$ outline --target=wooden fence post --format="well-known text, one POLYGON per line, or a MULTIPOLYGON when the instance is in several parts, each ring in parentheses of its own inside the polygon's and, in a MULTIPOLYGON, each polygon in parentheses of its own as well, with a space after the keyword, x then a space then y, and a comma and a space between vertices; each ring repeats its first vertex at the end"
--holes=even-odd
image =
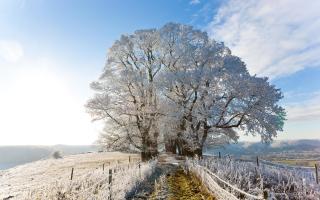
POLYGON ((111 200, 112 195, 111 197, 111 191, 112 177, 112 169, 109 169, 109 200, 111 200))
POLYGON ((269 195, 267 190, 264 190, 263 193, 263 199, 268 199, 269 195))
POLYGON ((141 179, 141 164, 139 162, 138 166, 139 168, 139 176, 141 179))
POLYGON ((316 179, 316 183, 319 184, 318 170, 318 166, 319 165, 315 164, 315 171, 316 179))
POLYGON ((259 159, 257 155, 256 159, 257 167, 259 167, 259 159))
POLYGON ((109 169, 109 186, 112 182, 112 169, 109 169))
POLYGON ((73 169, 72 167, 70 180, 74 179, 73 178, 74 167, 73 169))
POLYGON ((263 178, 261 174, 260 175, 260 185, 262 192, 264 189, 263 178))

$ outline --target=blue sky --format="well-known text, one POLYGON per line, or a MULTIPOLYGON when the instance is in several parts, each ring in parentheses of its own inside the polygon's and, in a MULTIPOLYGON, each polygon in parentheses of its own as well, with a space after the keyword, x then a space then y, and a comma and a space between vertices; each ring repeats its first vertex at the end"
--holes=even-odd
POLYGON ((320 15, 315 8, 319 8, 319 3, 312 1, 305 3, 298 0, 284 0, 280 3, 276 1, 258 0, 239 1, 169 0, 153 1, 141 0, 137 1, 123 0, 96 1, 74 0, 67 1, 57 0, 1 0, 0 5, 0 87, 1 94, 0 105, 0 144, 91 144, 97 137, 101 124, 91 122, 83 106, 92 93, 89 88, 89 83, 98 77, 105 63, 107 50, 121 34, 131 33, 138 29, 160 27, 168 22, 177 22, 192 25, 208 32, 211 38, 227 43, 235 55, 240 56, 247 64, 250 72, 259 76, 268 76, 273 84, 282 89, 285 96, 281 103, 288 109, 288 118, 284 132, 279 134, 279 139, 319 138, 320 122, 320 107, 318 103, 320 99, 320 42, 320 15))

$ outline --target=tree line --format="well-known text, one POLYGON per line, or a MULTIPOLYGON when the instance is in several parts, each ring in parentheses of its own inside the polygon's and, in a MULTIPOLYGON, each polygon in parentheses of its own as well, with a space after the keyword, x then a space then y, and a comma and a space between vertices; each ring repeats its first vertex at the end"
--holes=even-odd
POLYGON ((269 83, 268 78, 249 74, 245 64, 239 57, 233 55, 227 46, 208 37, 207 33, 187 25, 173 23, 169 23, 158 29, 152 29, 138 30, 129 35, 123 35, 116 41, 108 51, 106 64, 99 79, 91 84, 91 88, 95 91, 95 95, 90 99, 86 105, 88 111, 94 120, 103 120, 105 125, 98 142, 110 150, 131 151, 140 151, 142 160, 147 160, 158 155, 159 151, 164 150, 186 156, 202 155, 204 146, 211 145, 219 145, 237 141, 240 135, 259 135, 262 141, 271 141, 283 127, 285 118, 285 111, 278 103, 283 96, 280 90, 269 83))

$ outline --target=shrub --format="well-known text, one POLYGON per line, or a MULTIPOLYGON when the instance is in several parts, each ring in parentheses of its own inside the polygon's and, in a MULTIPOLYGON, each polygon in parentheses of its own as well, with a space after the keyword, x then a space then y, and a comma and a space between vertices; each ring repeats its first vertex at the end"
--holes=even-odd
POLYGON ((52 156, 54 159, 58 159, 62 158, 61 152, 60 151, 57 151, 53 152, 52 156))

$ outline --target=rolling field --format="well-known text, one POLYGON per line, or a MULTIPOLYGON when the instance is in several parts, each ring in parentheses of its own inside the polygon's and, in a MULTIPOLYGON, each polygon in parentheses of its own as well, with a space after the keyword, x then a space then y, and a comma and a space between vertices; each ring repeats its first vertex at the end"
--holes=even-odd
POLYGON ((294 166, 312 167, 314 167, 316 163, 317 164, 319 165, 320 161, 318 160, 302 159, 285 159, 281 160, 273 160, 273 162, 294 166))

